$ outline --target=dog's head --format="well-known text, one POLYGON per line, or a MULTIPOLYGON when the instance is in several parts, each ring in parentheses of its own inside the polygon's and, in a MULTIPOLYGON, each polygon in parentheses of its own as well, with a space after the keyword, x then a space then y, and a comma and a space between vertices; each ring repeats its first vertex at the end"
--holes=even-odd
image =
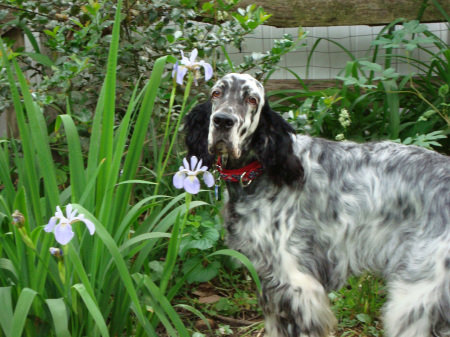
POLYGON ((217 155, 227 155, 229 159, 234 160, 244 157, 256 159, 261 162, 263 168, 278 185, 285 183, 291 184, 302 176, 302 167, 298 158, 293 153, 293 138, 294 130, 280 115, 271 109, 267 101, 262 84, 249 75, 232 73, 225 76, 214 85, 210 92, 210 97, 207 102, 197 105, 187 116, 185 121, 186 143, 188 150, 188 157, 194 155, 203 160, 204 164, 211 168, 217 155))
POLYGON ((226 154, 234 159, 240 158, 242 153, 242 148, 249 138, 255 131, 258 125, 261 112, 265 102, 264 89, 261 83, 248 74, 228 74, 218 81, 211 90, 210 97, 212 105, 212 112, 210 120, 208 139, 208 150, 211 154, 220 155, 226 154))

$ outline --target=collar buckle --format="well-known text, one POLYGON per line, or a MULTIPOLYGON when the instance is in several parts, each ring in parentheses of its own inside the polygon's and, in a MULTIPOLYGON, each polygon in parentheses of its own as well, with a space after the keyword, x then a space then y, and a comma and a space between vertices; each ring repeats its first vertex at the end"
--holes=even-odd
POLYGON ((244 184, 244 177, 247 173, 248 172, 244 172, 240 177, 240 178, 239 182, 241 187, 245 188, 249 186, 252 182, 253 181, 252 179, 248 179, 246 184, 245 182, 244 184))

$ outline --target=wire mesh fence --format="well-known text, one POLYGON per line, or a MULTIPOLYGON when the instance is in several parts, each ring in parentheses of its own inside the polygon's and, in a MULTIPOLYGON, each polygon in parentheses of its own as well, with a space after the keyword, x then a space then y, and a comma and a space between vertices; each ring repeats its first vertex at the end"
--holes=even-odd
MULTIPOLYGON (((281 68, 272 75, 270 79, 294 79, 293 75, 284 68, 288 68, 302 78, 309 79, 331 79, 339 75, 347 62, 351 60, 350 54, 357 59, 366 59, 370 61, 372 47, 371 43, 380 33, 385 26, 337 26, 335 27, 304 27, 304 31, 308 32, 307 45, 286 55, 280 64, 281 68), (314 51, 308 67, 307 61, 309 54, 314 51)), ((271 49, 274 40, 283 38, 284 34, 290 34, 295 37, 298 33, 298 28, 278 28, 266 26, 257 29, 253 35, 247 36, 245 44, 241 50, 231 47, 227 50, 232 61, 240 63, 244 56, 256 52, 264 53, 271 49)), ((446 43, 450 43, 449 27, 443 23, 432 23, 427 25, 430 31, 446 43)), ((406 74, 412 71, 417 72, 404 62, 394 61, 392 65, 400 74, 406 74)), ((429 54, 416 48, 410 56, 422 62, 430 62, 429 54)), ((437 49, 432 45, 427 45, 426 48, 437 49)), ((397 55, 405 51, 398 50, 397 55)))

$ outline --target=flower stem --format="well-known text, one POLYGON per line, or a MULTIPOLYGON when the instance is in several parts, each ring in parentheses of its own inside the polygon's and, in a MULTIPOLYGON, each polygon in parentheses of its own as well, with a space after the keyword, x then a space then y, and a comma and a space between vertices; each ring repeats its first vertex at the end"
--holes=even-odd
MULTIPOLYGON (((155 195, 157 194, 162 176, 165 170, 173 148, 181 123, 185 114, 186 105, 194 78, 190 71, 188 74, 188 79, 185 90, 184 95, 182 106, 172 138, 169 147, 164 163, 158 174, 157 183, 154 194, 155 195)), ((174 91, 172 91, 171 101, 174 95, 174 91)))

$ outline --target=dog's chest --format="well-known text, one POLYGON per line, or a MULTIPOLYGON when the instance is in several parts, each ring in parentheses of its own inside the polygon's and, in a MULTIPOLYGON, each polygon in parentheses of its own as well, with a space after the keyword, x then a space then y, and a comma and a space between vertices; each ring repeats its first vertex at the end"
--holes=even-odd
POLYGON ((289 213, 294 206, 290 207, 270 207, 266 206, 274 203, 274 198, 269 196, 263 197, 260 194, 258 198, 247 198, 239 202, 228 202, 225 206, 224 212, 225 226, 227 233, 227 243, 230 248, 240 251, 250 259, 255 266, 260 272, 270 265, 276 269, 276 266, 281 266, 281 262, 286 251, 286 247, 291 236, 294 224, 289 213))

